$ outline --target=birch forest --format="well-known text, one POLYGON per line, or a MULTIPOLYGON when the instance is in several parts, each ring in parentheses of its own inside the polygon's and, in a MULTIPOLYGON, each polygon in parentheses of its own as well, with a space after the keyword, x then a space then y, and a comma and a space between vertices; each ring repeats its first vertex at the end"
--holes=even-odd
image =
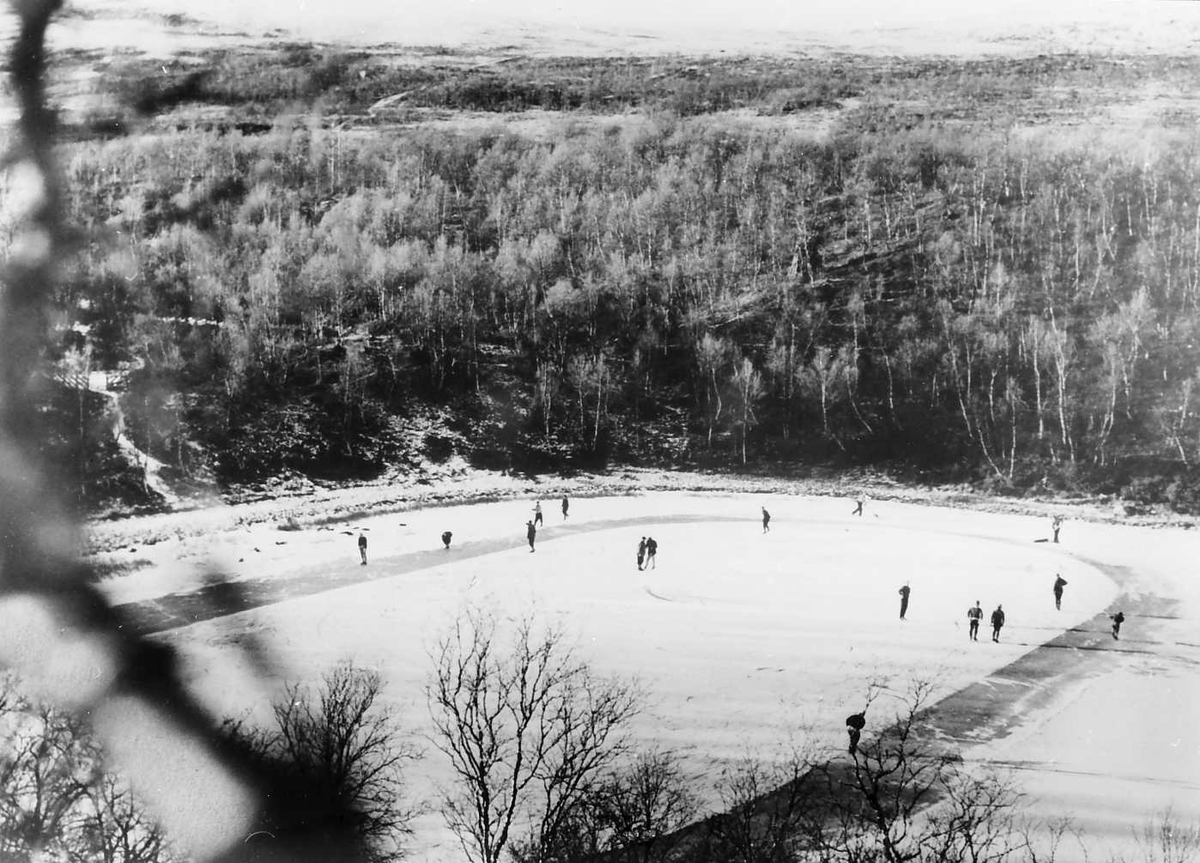
POLYGON ((1192 511, 1200 505, 1200 158, 1194 113, 1129 94, 1182 91, 1198 81, 1196 60, 1047 57, 1008 61, 523 60, 482 69, 452 62, 415 64, 295 45, 275 52, 106 69, 104 92, 65 114, 59 157, 75 251, 62 265, 59 340, 51 349, 65 383, 101 370, 118 383, 110 397, 65 384, 52 406, 63 433, 47 441, 75 471, 82 498, 99 498, 131 483, 111 440, 114 397, 125 432, 177 482, 239 482, 293 472, 316 477, 371 477, 390 467, 459 454, 481 467, 527 470, 591 469, 630 463, 796 468, 859 466, 1016 493, 1031 489, 1101 492, 1192 511))

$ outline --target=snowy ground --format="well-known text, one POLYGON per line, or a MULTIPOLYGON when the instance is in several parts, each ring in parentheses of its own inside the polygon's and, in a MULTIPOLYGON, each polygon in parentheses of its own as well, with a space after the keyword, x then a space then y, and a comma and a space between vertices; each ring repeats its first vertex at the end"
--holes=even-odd
MULTIPOLYGON (((467 603, 486 604, 505 614, 535 613, 577 635, 579 651, 601 672, 639 677, 653 697, 634 730, 640 741, 681 751, 708 791, 722 766, 747 755, 772 756, 791 740, 833 758, 843 747, 842 717, 860 705, 871 680, 902 696, 913 679, 934 680, 941 696, 996 698, 1005 705, 985 728, 958 728, 966 759, 1013 769, 1039 817, 1070 816, 1080 826, 1094 861, 1130 848, 1132 834, 1169 805, 1183 822, 1200 821, 1200 690, 1195 683, 1200 595, 1195 569, 1200 537, 1193 531, 1067 521, 1060 546, 1047 542, 1049 518, 873 500, 858 519, 848 498, 791 495, 779 484, 768 494, 660 492, 618 497, 575 498, 565 523, 555 498, 542 500, 547 522, 531 555, 523 537, 533 498, 413 510, 326 522, 296 503, 305 520, 225 522, 220 510, 165 518, 148 531, 159 543, 110 551, 140 559, 142 567, 103 583, 111 599, 174 627, 158 636, 181 648, 197 690, 224 715, 261 715, 271 697, 240 648, 255 638, 268 647, 285 679, 311 679, 343 657, 381 669, 403 724, 420 737, 430 725, 423 690, 430 666, 428 649, 467 603), (210 557, 262 607, 220 616, 196 602, 210 557), (660 542, 658 569, 639 573, 634 561, 638 538, 648 533, 660 542), (976 599, 985 609, 981 641, 967 642, 965 612, 976 599), (999 645, 989 641, 986 618, 999 602, 1009 617, 999 645), (1122 606, 1128 617, 1121 641, 1111 640, 1103 613, 1122 606), (1050 587, 1057 571, 1069 581, 1061 611, 1055 611, 1050 587), (898 588, 908 581, 913 589, 907 621, 898 620, 898 588), (361 529, 369 538, 371 563, 360 567, 354 538, 361 529), (772 512, 771 533, 761 533, 759 506, 772 512), (442 550, 438 535, 453 529, 453 549, 442 550)), ((437 815, 419 820, 413 859, 457 862, 462 856, 437 815)), ((448 775, 441 756, 429 747, 410 779, 413 797, 426 800, 448 775)), ((98 527, 113 548, 120 525, 98 527)))

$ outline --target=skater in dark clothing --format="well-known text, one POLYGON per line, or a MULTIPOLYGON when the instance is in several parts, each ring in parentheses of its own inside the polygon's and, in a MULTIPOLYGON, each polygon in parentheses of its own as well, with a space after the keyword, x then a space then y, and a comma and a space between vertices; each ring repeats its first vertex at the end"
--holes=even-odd
POLYGON ((1057 544, 1059 541, 1059 534, 1063 520, 1062 516, 1055 516, 1052 522, 1053 542, 1057 544))
POLYGON ((453 535, 451 531, 444 531, 441 536, 441 539, 444 545, 445 549, 449 550, 451 543, 453 535))
POLYGON ((852 756, 856 754, 862 730, 865 726, 865 713, 850 714, 846 719, 846 724, 849 737, 849 752, 852 756))
POLYGON ((1061 601, 1063 593, 1063 589, 1068 583, 1060 574, 1056 573, 1056 579, 1054 583, 1053 590, 1055 601, 1056 609, 1061 610, 1061 601))
POLYGON ((762 521, 763 533, 769 532, 770 513, 764 507, 762 510, 762 521))
POLYGON ((543 526, 543 515, 540 500, 535 503, 533 523, 538 526, 543 526))
POLYGON ((368 541, 364 534, 360 532, 357 542, 360 553, 361 565, 367 565, 367 549, 368 541))
POLYGON ((969 623, 969 638, 973 641, 977 641, 977 636, 980 623, 983 613, 980 603, 977 599, 976 605, 968 610, 967 614, 969 623))
POLYGON ((653 537, 648 537, 646 543, 646 561, 648 568, 656 569, 656 556, 658 545, 656 541, 653 537))
POLYGON ((863 515, 863 511, 865 500, 865 496, 856 497, 856 508, 851 514, 861 517, 863 515))
POLYGON ((1005 622, 1005 615, 1000 604, 991 614, 992 636, 993 642, 999 642, 999 636, 1002 628, 1005 622))
POLYGON ((569 500, 567 496, 563 496, 561 504, 561 509, 564 521, 568 518, 569 504, 569 500))
POLYGON ((531 553, 535 551, 536 528, 533 521, 527 521, 527 529, 526 534, 531 553))
POLYGON ((642 572, 646 553, 647 544, 646 537, 642 537, 639 543, 637 553, 637 562, 638 570, 642 572))
POLYGON ((911 590, 907 582, 898 592, 901 598, 900 603, 900 619, 905 621, 909 601, 909 597, 911 590))
POLYGON ((1115 640, 1119 639, 1119 633, 1121 626, 1125 619, 1123 612, 1119 611, 1115 614, 1110 616, 1112 623, 1112 635, 1115 640))

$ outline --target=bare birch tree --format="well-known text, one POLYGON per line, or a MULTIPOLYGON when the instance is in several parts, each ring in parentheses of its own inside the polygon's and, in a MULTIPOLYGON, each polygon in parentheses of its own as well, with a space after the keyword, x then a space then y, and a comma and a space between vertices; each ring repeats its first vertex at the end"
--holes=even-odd
POLYGON ((427 692, 434 725, 433 744, 449 758, 456 781, 444 794, 444 815, 470 860, 480 863, 499 863, 517 830, 528 822, 533 859, 542 859, 537 850, 549 847, 587 786, 627 750, 625 727, 638 710, 641 695, 636 685, 597 676, 586 663, 578 659, 558 628, 539 629, 529 615, 513 623, 510 632, 504 632, 492 613, 471 607, 433 650, 434 669, 427 692))

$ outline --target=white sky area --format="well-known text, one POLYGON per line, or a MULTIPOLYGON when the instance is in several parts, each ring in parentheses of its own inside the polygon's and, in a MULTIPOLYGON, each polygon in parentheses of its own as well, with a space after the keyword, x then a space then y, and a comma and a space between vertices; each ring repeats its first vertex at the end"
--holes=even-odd
POLYGON ((377 32, 378 27, 399 39, 406 30, 431 31, 460 21, 493 24, 517 22, 627 30, 687 28, 706 29, 722 32, 747 30, 807 32, 813 30, 831 32, 877 28, 972 27, 988 28, 1013 22, 1016 17, 1030 23, 1057 24, 1079 20, 1107 21, 1122 8, 1145 7, 1150 3, 1044 2, 1021 0, 984 4, 964 3, 960 0, 927 0, 918 4, 871 0, 812 0, 803 3, 784 0, 650 0, 611 0, 589 3, 564 3, 553 0, 450 0, 440 3, 390 3, 377 0, 340 0, 336 3, 307 0, 261 4, 250 9, 234 0, 216 0, 209 8, 223 6, 244 16, 268 14, 282 27, 294 26, 307 31, 343 26, 377 32))
POLYGON ((319 42, 493 47, 504 44, 545 53, 607 53, 852 51, 904 54, 1034 53, 1073 49, 1127 52, 1181 52, 1200 48, 1200 2, 1189 0, 1004 0, 986 3, 940 0, 906 3, 893 0, 613 0, 568 4, 557 0, 439 0, 433 3, 386 0, 210 0, 202 4, 181 0, 74 0, 69 7, 83 14, 60 23, 54 41, 80 47, 133 46, 151 50, 160 21, 134 25, 130 18, 180 14, 195 22, 178 29, 257 38, 267 34, 319 42))

